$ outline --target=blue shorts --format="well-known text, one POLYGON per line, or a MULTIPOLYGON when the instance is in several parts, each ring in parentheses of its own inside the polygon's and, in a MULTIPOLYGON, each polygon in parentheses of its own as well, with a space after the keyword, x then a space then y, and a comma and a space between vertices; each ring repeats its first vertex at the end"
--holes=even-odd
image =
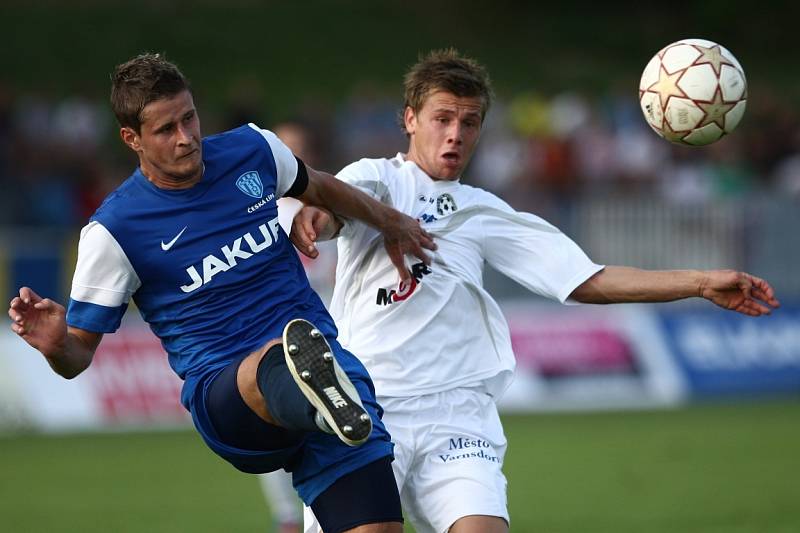
MULTIPOLYGON (((234 360, 226 367, 205 377, 196 387, 191 409, 194 425, 206 443, 213 451, 240 470, 249 473, 262 473, 282 469, 292 472, 294 485, 302 500, 309 506, 319 494, 343 476, 381 458, 393 456, 393 445, 386 429, 381 421, 382 411, 375 398, 374 388, 362 364, 336 341, 328 337, 329 343, 340 365, 345 371, 360 394, 364 407, 372 417, 373 429, 368 441, 357 447, 347 446, 334 435, 321 432, 297 433, 286 432, 289 438, 265 444, 264 439, 276 427, 264 422, 247 407, 240 395, 235 380, 236 370, 243 357, 234 360), (213 383, 217 394, 217 387, 230 388, 230 397, 226 399, 224 408, 231 413, 215 413, 216 416, 231 416, 242 417, 254 429, 248 433, 253 436, 250 442, 224 442, 215 428, 208 410, 212 407, 208 395, 213 383), (215 383, 217 379, 224 381, 215 383)), ((212 409, 220 410, 219 404, 215 402, 212 409)))

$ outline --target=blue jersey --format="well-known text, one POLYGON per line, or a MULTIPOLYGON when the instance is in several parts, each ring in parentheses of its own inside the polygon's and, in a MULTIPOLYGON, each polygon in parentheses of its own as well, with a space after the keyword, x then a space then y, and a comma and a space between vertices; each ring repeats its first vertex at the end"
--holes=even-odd
POLYGON ((131 297, 166 349, 172 369, 185 380, 181 402, 190 409, 195 386, 205 376, 278 337, 289 320, 302 317, 312 322, 327 336, 336 337, 336 328, 322 302, 310 287, 298 255, 278 223, 276 200, 290 190, 297 176, 297 160, 275 135, 251 124, 202 140, 204 171, 201 181, 189 189, 167 190, 156 187, 138 170, 107 198, 81 233, 78 259, 67 315, 68 325, 90 331, 104 333, 116 331, 131 297))

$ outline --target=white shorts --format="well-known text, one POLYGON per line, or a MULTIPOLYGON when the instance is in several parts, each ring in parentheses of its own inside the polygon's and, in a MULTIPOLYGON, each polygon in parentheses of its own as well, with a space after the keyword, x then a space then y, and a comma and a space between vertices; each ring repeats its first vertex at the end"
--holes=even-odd
MULTIPOLYGON (((471 515, 497 516, 509 522, 506 493, 506 479, 502 472, 502 465, 507 445, 495 403, 489 395, 479 389, 457 389, 449 391, 410 398, 378 398, 385 411, 383 420, 395 443, 393 469, 400 493, 404 513, 417 533, 445 533, 457 519, 471 515)), ((312 533, 320 531, 309 508, 305 511, 305 532, 312 533)))

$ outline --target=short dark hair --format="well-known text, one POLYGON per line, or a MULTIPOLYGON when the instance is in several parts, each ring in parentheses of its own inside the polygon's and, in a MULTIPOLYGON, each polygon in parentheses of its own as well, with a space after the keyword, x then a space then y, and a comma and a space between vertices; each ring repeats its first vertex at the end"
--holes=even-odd
POLYGON ((176 65, 166 60, 163 54, 146 53, 133 58, 126 62, 116 66, 111 76, 112 85, 111 92, 111 107, 121 127, 132 127, 136 132, 140 133, 142 111, 147 104, 160 99, 172 97, 186 90, 191 90, 189 82, 180 71, 176 65))
POLYGON ((418 62, 409 69, 404 78, 404 106, 400 113, 400 125, 405 132, 404 116, 405 108, 411 107, 415 112, 419 112, 428 96, 435 91, 447 91, 459 97, 478 97, 481 101, 481 115, 483 119, 493 100, 493 93, 489 76, 485 68, 475 60, 461 55, 455 48, 432 50, 427 56, 421 56, 418 62))

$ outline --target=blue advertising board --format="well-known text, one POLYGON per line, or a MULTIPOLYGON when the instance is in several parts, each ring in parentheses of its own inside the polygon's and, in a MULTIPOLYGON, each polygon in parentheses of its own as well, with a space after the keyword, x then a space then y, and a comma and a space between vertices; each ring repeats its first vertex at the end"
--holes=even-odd
POLYGON ((711 306, 692 308, 666 306, 659 309, 658 314, 669 350, 674 355, 679 366, 685 373, 691 395, 697 398, 760 394, 800 393, 800 306, 784 306, 769 316, 754 318, 720 310, 711 306))

